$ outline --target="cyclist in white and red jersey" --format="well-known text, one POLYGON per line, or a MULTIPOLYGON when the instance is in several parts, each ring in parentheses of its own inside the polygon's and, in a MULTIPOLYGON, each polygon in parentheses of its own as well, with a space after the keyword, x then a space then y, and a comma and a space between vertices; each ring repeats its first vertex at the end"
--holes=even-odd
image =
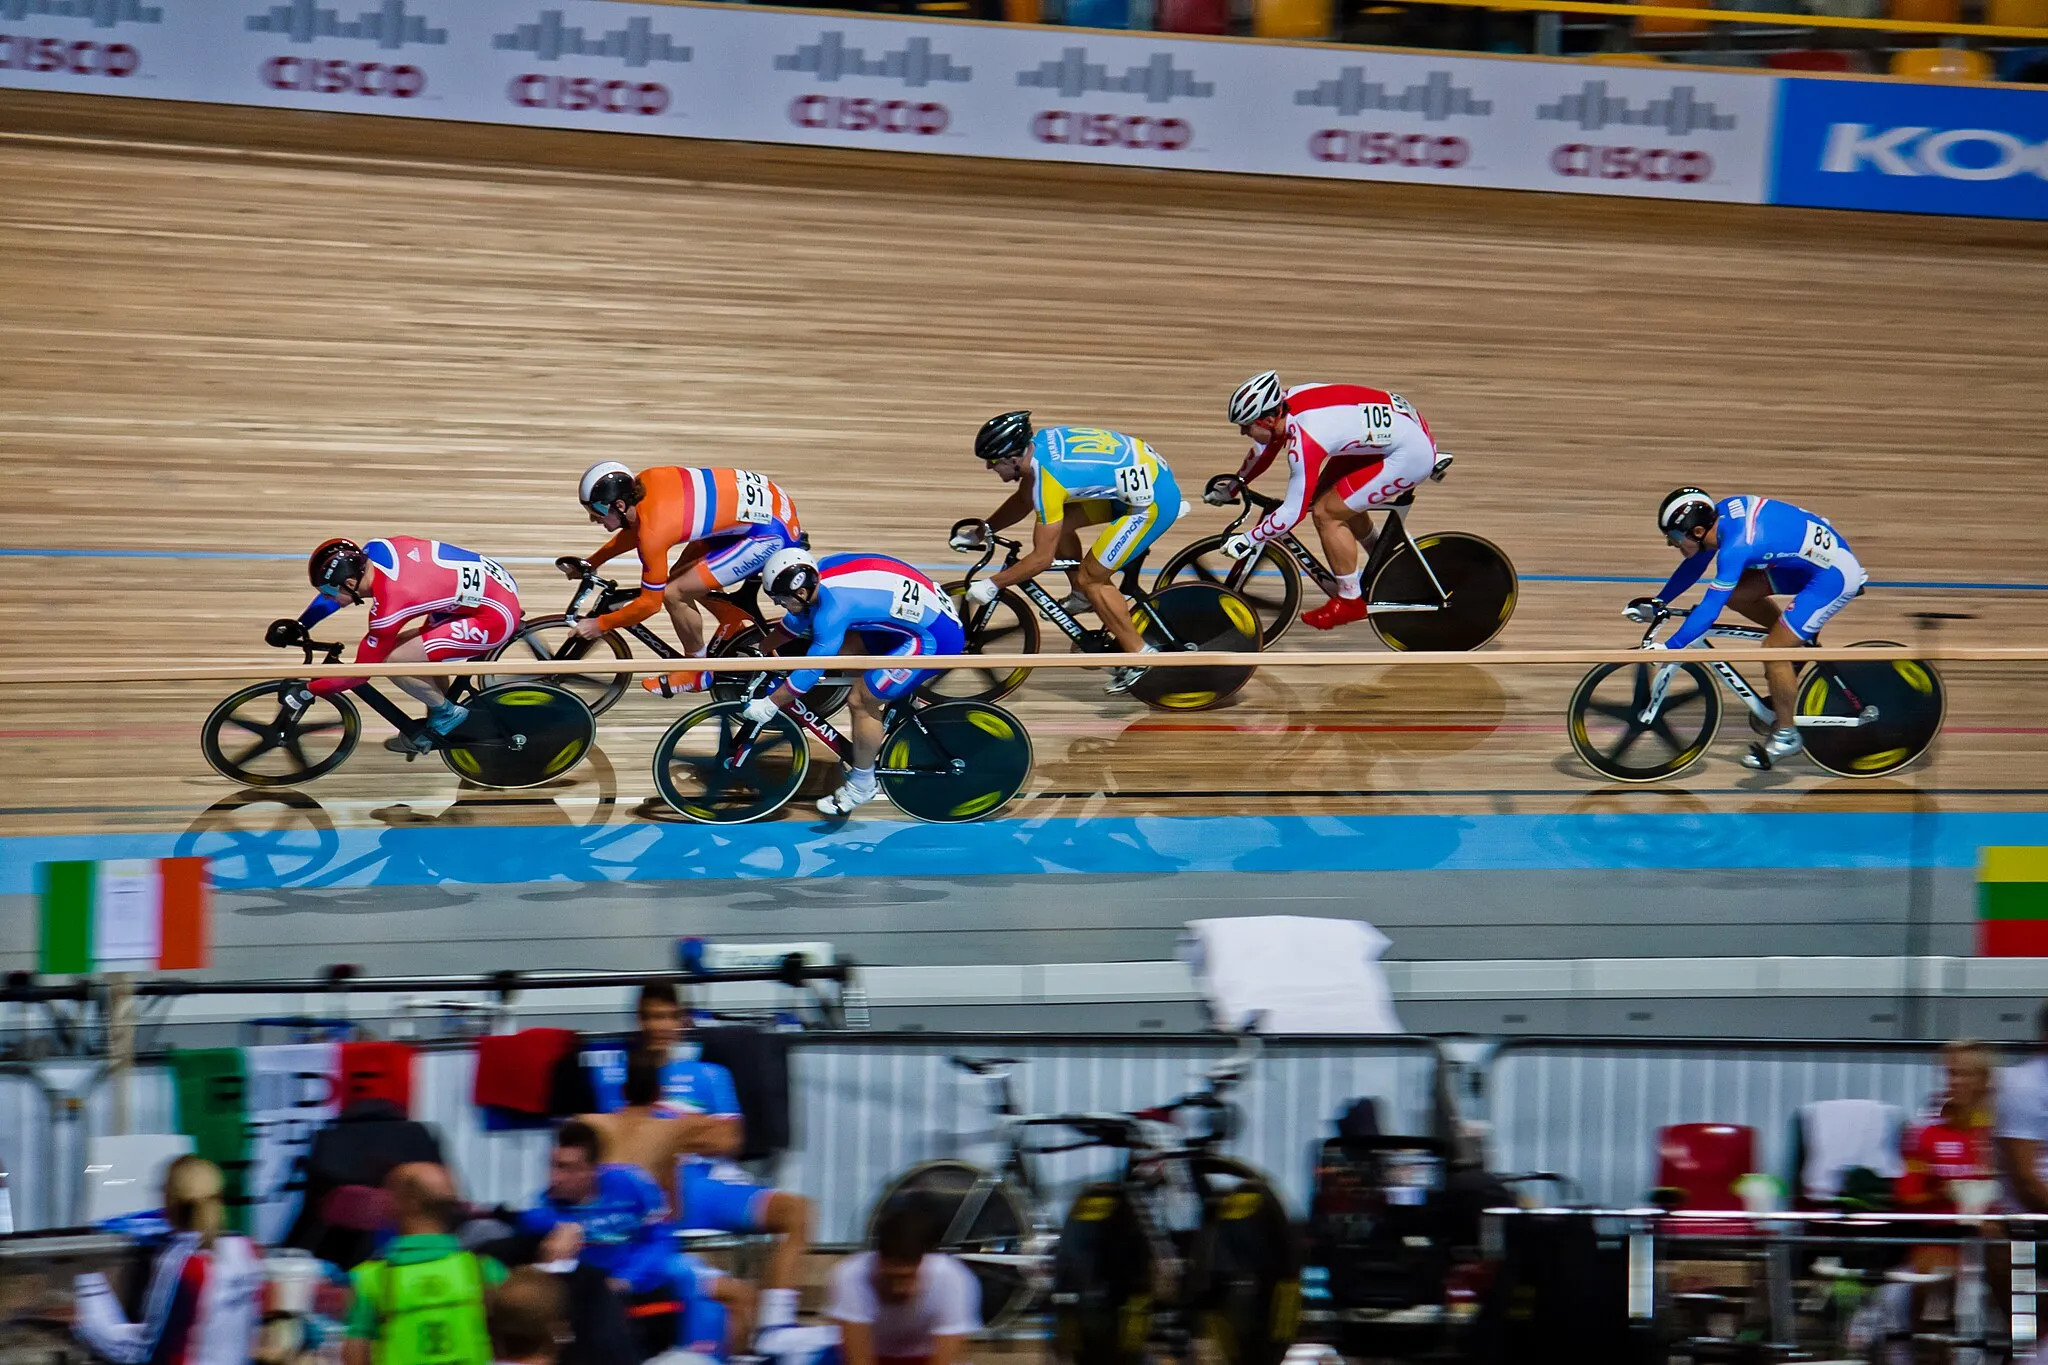
POLYGON ((1223 546, 1225 553, 1241 559, 1289 532, 1311 514, 1339 589, 1338 596, 1319 608, 1302 613, 1302 621, 1323 631, 1367 617, 1360 581, 1361 567, 1377 536, 1368 513, 1386 507, 1430 476, 1438 453, 1427 423, 1402 396, 1366 386, 1316 383, 1283 389, 1276 373, 1268 370, 1243 383, 1231 397, 1229 420, 1254 443, 1238 472, 1230 496, 1261 474, 1284 449, 1288 461, 1289 487, 1283 505, 1223 546))
MULTIPOLYGON (((310 627, 350 603, 370 603, 368 630, 357 649, 354 662, 447 662, 484 656, 508 642, 522 619, 515 580, 498 562, 469 550, 434 540, 397 536, 371 540, 362 546, 340 538, 321 543, 309 558, 307 573, 318 594, 296 620, 299 627, 310 627)), ((469 713, 446 696, 446 679, 395 677, 391 681, 428 707, 427 724, 436 734, 449 734, 469 713)), ((317 696, 343 691, 362 681, 360 677, 321 677, 308 685, 317 696)), ((385 745, 397 752, 419 752, 432 743, 424 734, 413 742, 396 736, 385 745)))

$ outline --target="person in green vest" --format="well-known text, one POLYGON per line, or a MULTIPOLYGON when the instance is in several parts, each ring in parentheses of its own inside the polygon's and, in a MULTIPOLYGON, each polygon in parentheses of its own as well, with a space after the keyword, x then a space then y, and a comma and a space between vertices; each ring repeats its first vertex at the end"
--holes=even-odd
POLYGON ((354 1292, 343 1356, 345 1365, 491 1365, 493 1357, 486 1324, 486 1297, 508 1274, 498 1262, 464 1250, 453 1233, 463 1209, 447 1170, 438 1164, 420 1162, 397 1166, 385 1182, 394 1204, 398 1234, 377 1258, 362 1263, 352 1273, 354 1292))

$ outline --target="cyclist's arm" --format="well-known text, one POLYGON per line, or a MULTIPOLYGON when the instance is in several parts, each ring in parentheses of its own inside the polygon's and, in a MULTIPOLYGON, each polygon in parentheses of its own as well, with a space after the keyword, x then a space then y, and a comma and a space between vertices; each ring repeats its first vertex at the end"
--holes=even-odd
POLYGON ((1006 529, 1034 510, 1034 494, 1029 480, 1021 482, 987 519, 990 529, 997 531, 1006 529))
POLYGON ((706 1115, 682 1115, 671 1120, 670 1138, 677 1154, 725 1157, 736 1155, 742 1148, 742 1120, 734 1115, 706 1115))
POLYGON ((313 600, 299 615, 297 619, 301 625, 310 628, 342 608, 344 604, 336 597, 332 597, 325 594, 317 594, 313 600))
MULTIPOLYGON (((371 628, 356 648, 354 663, 379 663, 384 661, 400 641, 402 621, 380 629, 373 621, 371 628)), ((308 684, 308 690, 318 697, 344 692, 370 680, 366 676, 327 676, 314 679, 308 684)))
MULTIPOLYGON (((811 612, 810 644, 806 652, 809 656, 828 657, 840 653, 843 648, 848 627, 845 611, 837 609, 837 597, 816 603, 811 612)), ((815 686, 822 676, 822 669, 802 669, 791 673, 777 694, 778 702, 789 696, 805 694, 815 686)))
POLYGON ((638 544, 637 528, 630 526, 625 526, 594 553, 585 560, 593 569, 607 562, 628 550, 636 548, 638 544))
POLYGON ((1713 556, 1700 552, 1683 558, 1656 597, 1667 604, 1675 601, 1701 578, 1713 556))
MULTIPOLYGON (((1716 557, 1717 567, 1716 575, 1699 604, 1692 609, 1682 626, 1665 642, 1668 649, 1684 649, 1699 639, 1713 626, 1739 581, 1746 566, 1745 557, 1731 544, 1724 544, 1716 557)), ((1699 554, 1690 559, 1704 560, 1707 556, 1699 554)))
POLYGON ((1263 446, 1250 447, 1235 476, 1240 486, 1247 485, 1265 472, 1285 442, 1285 430, 1281 434, 1263 446))
POLYGON ((598 618, 598 626, 605 631, 613 631, 637 624, 651 617, 661 608, 668 579, 667 567, 668 547, 639 544, 635 532, 642 572, 639 594, 623 606, 598 618))
POLYGON ((1281 505, 1253 526, 1247 534, 1253 544, 1263 544, 1275 540, 1293 530, 1308 514, 1326 454, 1321 446, 1297 426, 1288 433, 1289 451, 1289 481, 1287 494, 1281 505))
POLYGON ((1064 510, 1062 505, 1059 517, 1051 522, 1041 521, 1034 525, 1032 548, 1018 563, 991 576, 988 580, 1000 588, 1012 586, 1017 583, 1027 581, 1047 571, 1057 556, 1058 543, 1064 526, 1064 510))

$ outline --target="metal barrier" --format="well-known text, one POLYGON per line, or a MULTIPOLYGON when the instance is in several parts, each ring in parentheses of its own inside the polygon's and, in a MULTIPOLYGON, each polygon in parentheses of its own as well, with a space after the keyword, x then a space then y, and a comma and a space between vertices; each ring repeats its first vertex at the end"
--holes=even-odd
POLYGON ((1503 1042, 1478 1064, 1480 1091, 1492 1130, 1491 1167, 1505 1171, 1555 1171, 1575 1178, 1589 1201, 1629 1205, 1645 1198, 1656 1177, 1656 1130, 1675 1123, 1714 1122, 1746 1125, 1757 1129, 1762 1170, 1781 1173, 1788 1167, 1791 1124, 1801 1104, 1836 1098, 1872 1099, 1896 1105, 1910 1118, 1942 1084, 1937 1042, 1770 1043, 1685 1040, 1524 1038, 1503 1042))

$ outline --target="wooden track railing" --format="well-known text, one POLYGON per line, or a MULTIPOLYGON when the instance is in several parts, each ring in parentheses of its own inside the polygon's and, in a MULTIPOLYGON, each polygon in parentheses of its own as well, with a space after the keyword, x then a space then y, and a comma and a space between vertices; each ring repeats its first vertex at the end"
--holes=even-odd
MULTIPOLYGON (((1260 668, 1310 668, 1461 664, 1505 667, 1646 662, 1806 663, 1819 659, 1914 659, 1933 663, 2048 661, 2048 646, 1997 647, 1872 645, 1785 649, 1765 648, 1647 652, 1640 649, 1596 646, 1556 649, 1521 649, 1459 653, 1379 650, 1251 653, 1169 652, 1143 656, 1114 653, 937 655, 916 657, 913 666, 928 670, 1103 668, 1141 661, 1148 667, 1254 666, 1260 668)), ((49 668, 0 670, 0 686, 55 685, 90 682, 162 682, 204 680, 260 680, 322 677, 615 675, 705 670, 716 673, 787 672, 797 668, 852 672, 905 665, 905 656, 845 655, 820 657, 671 659, 498 660, 493 662, 348 664, 224 661, 159 666, 136 660, 85 661, 49 668)))

